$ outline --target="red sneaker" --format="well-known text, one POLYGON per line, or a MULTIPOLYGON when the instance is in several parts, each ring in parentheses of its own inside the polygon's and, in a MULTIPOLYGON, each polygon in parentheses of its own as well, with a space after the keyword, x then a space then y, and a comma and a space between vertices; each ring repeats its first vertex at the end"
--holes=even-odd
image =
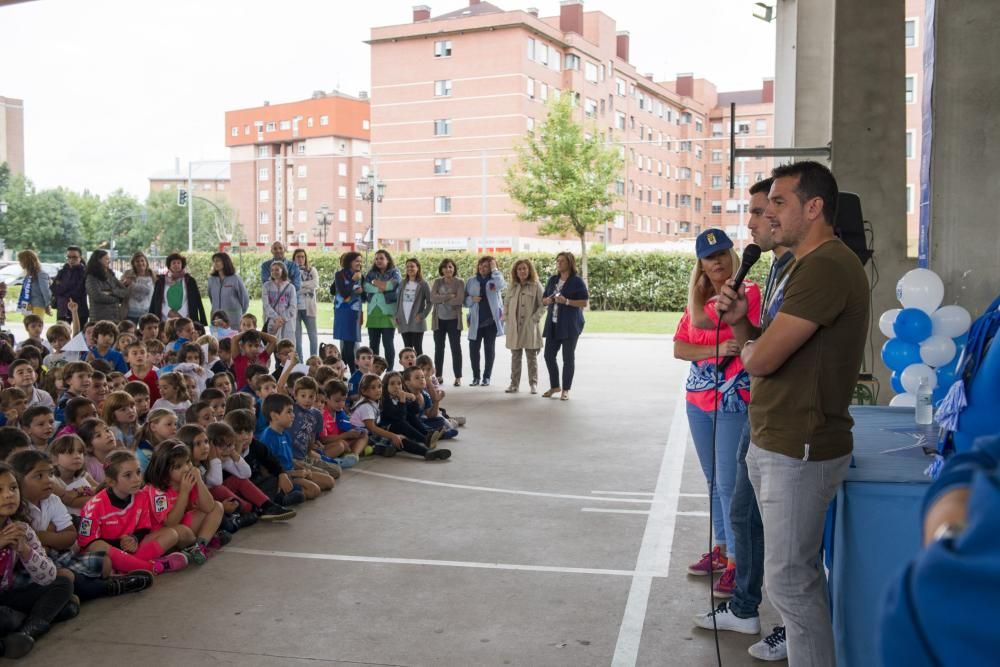
POLYGON ((698 576, 706 576, 713 573, 725 571, 727 565, 727 559, 721 555, 720 547, 716 547, 709 553, 703 554, 700 560, 694 564, 688 567, 687 574, 698 576))
POLYGON ((719 579, 715 584, 713 588, 714 594, 716 598, 732 598, 735 588, 735 568, 727 568, 719 579))

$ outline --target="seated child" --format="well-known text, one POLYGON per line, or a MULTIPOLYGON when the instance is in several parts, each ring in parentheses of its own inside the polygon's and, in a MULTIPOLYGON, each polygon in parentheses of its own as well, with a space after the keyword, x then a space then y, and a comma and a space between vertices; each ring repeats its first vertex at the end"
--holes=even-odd
MULTIPOLYGON (((276 504, 259 488, 250 480, 252 469, 237 449, 235 431, 226 422, 219 422, 209 426, 206 431, 211 446, 210 461, 220 461, 219 475, 222 481, 220 486, 209 487, 218 501, 223 499, 219 495, 226 495, 238 501, 241 515, 253 514, 263 521, 287 520, 297 515, 295 511, 276 504)), ((213 480, 216 473, 213 470, 213 480)))
POLYGON ((371 366, 371 372, 381 378, 388 369, 388 363, 384 357, 376 355, 373 358, 371 366))
POLYGON ((109 394, 104 403, 101 413, 102 420, 109 425, 119 446, 127 449, 134 450, 136 446, 136 438, 139 430, 138 415, 135 401, 131 395, 123 391, 117 391, 109 394))
POLYGON ((17 358, 8 367, 7 374, 9 385, 17 388, 24 392, 27 398, 27 407, 38 405, 55 410, 55 403, 49 394, 35 386, 37 376, 34 369, 27 359, 17 358))
POLYGON ((196 341, 200 348, 207 348, 207 354, 204 361, 204 365, 212 377, 217 373, 228 370, 228 364, 220 357, 220 342, 213 336, 202 336, 196 341))
POLYGON ((213 388, 208 388, 201 393, 200 401, 207 402, 213 411, 214 422, 220 422, 224 420, 226 396, 221 390, 213 388))
MULTIPOLYGON (((402 394, 401 378, 398 373, 387 375, 385 391, 381 379, 374 375, 368 375, 363 378, 360 385, 361 399, 352 411, 351 423, 358 427, 364 427, 367 431, 375 453, 384 456, 393 456, 400 449, 428 460, 443 460, 450 457, 451 453, 448 449, 429 449, 421 435, 414 439, 398 433, 383 425, 397 422, 400 414, 405 414, 405 406, 399 406, 400 398, 393 398, 391 393, 402 394), (395 414, 388 421, 382 414, 382 404, 387 404, 395 414)), ((430 435, 426 442, 430 442, 430 435)))
POLYGON ((153 403, 152 409, 163 408, 173 410, 177 415, 179 424, 183 424, 186 412, 191 404, 188 388, 183 376, 179 373, 169 372, 159 376, 158 385, 161 398, 153 403))
POLYGON ((213 489, 228 491, 222 484, 222 467, 221 462, 204 429, 199 425, 189 422, 178 431, 177 438, 188 446, 191 451, 191 462, 199 471, 212 496, 222 505, 224 514, 220 525, 220 529, 232 534, 257 522, 258 518, 255 513, 249 512, 245 515, 240 512, 240 502, 230 493, 220 493, 213 489))
POLYGON ((373 372, 372 369, 373 353, 371 348, 366 346, 361 346, 357 348, 355 355, 355 361, 357 369, 351 374, 348 384, 348 402, 351 406, 361 398, 360 391, 360 382, 364 376, 373 372))
POLYGON ((140 426, 144 424, 151 405, 150 394, 149 388, 144 382, 138 381, 129 381, 122 390, 132 396, 135 405, 137 416, 137 422, 140 426))
POLYGON ((235 436, 234 451, 240 454, 250 470, 249 480, 266 494, 277 506, 287 506, 299 504, 305 501, 305 496, 300 486, 294 484, 290 476, 286 473, 278 460, 264 444, 254 438, 254 431, 256 420, 252 409, 236 409, 227 411, 224 422, 232 428, 235 436))
POLYGON ((216 421, 215 415, 215 411, 211 405, 206 401, 199 400, 191 405, 186 412, 185 417, 185 424, 195 424, 201 427, 203 430, 216 421))
POLYGON ((417 354, 415 349, 411 347, 403 347, 398 354, 398 359, 403 370, 415 366, 417 354))
POLYGON ((144 343, 148 341, 158 340, 160 331, 160 321, 158 316, 151 313, 147 313, 139 318, 137 327, 140 338, 140 342, 144 343))
POLYGON ((346 412, 347 386, 343 381, 331 380, 324 385, 323 429, 320 440, 326 455, 337 458, 342 468, 349 468, 356 464, 368 445, 368 437, 365 429, 357 427, 351 423, 350 418, 346 412))
POLYGON ((96 418, 98 414, 97 408, 89 398, 83 397, 73 397, 66 405, 64 414, 66 419, 65 425, 56 432, 55 437, 59 437, 68 434, 75 434, 82 423, 89 419, 96 418))
POLYGON ((25 410, 20 417, 20 426, 29 437, 34 448, 41 451, 47 450, 49 443, 55 432, 55 425, 53 411, 46 406, 36 405, 25 410))
POLYGON ((27 338, 18 345, 16 349, 19 351, 26 343, 32 343, 36 344, 44 349, 46 354, 52 351, 47 340, 43 337, 44 321, 39 315, 33 313, 24 316, 23 321, 23 325, 27 334, 27 338))
POLYGON ((122 391, 127 381, 126 380, 124 374, 116 371, 107 375, 108 388, 110 393, 117 391, 122 391))
POLYGON ((217 373, 210 379, 208 388, 217 389, 222 392, 225 397, 227 397, 235 391, 235 381, 234 377, 230 372, 226 371, 226 372, 217 373))
MULTIPOLYGON (((284 472, 301 487, 307 499, 316 499, 322 490, 318 482, 312 479, 317 475, 310 470, 299 468, 295 464, 291 440, 288 431, 294 420, 293 400, 284 394, 273 393, 263 400, 261 409, 270 424, 261 434, 259 439, 278 460, 284 472)), ((329 479, 329 488, 332 488, 332 478, 323 474, 326 479, 320 481, 326 483, 329 479)))
POLYGON ((83 362, 69 362, 63 369, 63 376, 66 389, 59 398, 55 412, 55 421, 66 424, 68 420, 65 414, 66 405, 74 397, 86 397, 90 389, 93 370, 89 363, 83 362))
MULTIPOLYGON (((106 374, 95 368, 91 376, 91 384, 86 395, 95 405, 99 411, 102 409, 104 401, 109 393, 109 389, 106 374)), ((95 362, 96 365, 101 362, 95 362)))
POLYGON ((160 398, 158 386, 158 376, 157 369, 153 366, 145 344, 137 342, 128 346, 125 352, 130 369, 125 375, 126 382, 139 381, 147 386, 150 399, 153 403, 160 398))
POLYGON ((405 391, 413 396, 413 400, 407 400, 408 421, 420 431, 440 430, 442 439, 449 439, 457 436, 458 432, 446 418, 440 414, 439 403, 431 398, 430 394, 427 390, 427 383, 423 370, 416 366, 412 366, 405 369, 402 374, 402 380, 405 391))
POLYGON ((103 482, 105 477, 105 465, 108 455, 118 447, 115 437, 109 426, 100 419, 92 418, 84 421, 78 426, 77 434, 84 443, 87 454, 85 465, 88 473, 99 483, 103 482))
POLYGON ((0 427, 9 424, 13 426, 18 424, 21 416, 27 408, 28 396, 20 389, 12 387, 0 391, 0 427))
POLYGON ((90 347, 90 351, 87 361, 104 360, 110 363, 113 369, 123 373, 129 370, 124 358, 121 353, 114 346, 119 334, 117 327, 114 323, 107 321, 99 321, 93 328, 94 345, 90 347))
POLYGON ((193 320, 187 317, 181 317, 175 319, 173 323, 173 337, 171 337, 166 349, 177 351, 185 344, 193 341, 197 338, 197 334, 193 320))
MULTIPOLYGON (((323 419, 321 410, 315 407, 319 391, 314 379, 304 376, 296 380, 292 391, 294 420, 288 431, 292 445, 293 456, 297 465, 317 473, 312 479, 325 490, 328 482, 332 489, 334 480, 342 475, 340 465, 320 458, 326 455, 319 440, 323 430, 323 419)), ((291 362, 288 367, 294 364, 295 354, 293 350, 290 354, 291 362)))
POLYGON ((85 469, 86 451, 84 443, 77 435, 70 434, 56 438, 49 447, 49 454, 54 459, 56 466, 53 482, 54 492, 62 501, 72 516, 79 517, 81 509, 98 489, 98 484, 85 469))
POLYGON ((247 368, 252 364, 264 365, 265 371, 278 340, 273 336, 253 329, 249 329, 241 332, 230 339, 234 353, 231 366, 235 379, 235 385, 241 389, 247 384, 247 368), (266 346, 262 347, 262 342, 266 342, 266 346))
POLYGON ((454 416, 446 412, 441 405, 446 394, 445 390, 441 388, 441 378, 435 375, 435 369, 433 361, 429 355, 419 355, 416 360, 416 366, 422 370, 427 384, 426 390, 430 396, 431 400, 437 402, 441 416, 448 420, 452 427, 464 426, 466 422, 465 417, 459 416, 454 416))
POLYGON ((60 322, 50 326, 46 331, 46 338, 52 350, 43 360, 43 365, 50 370, 58 367, 75 360, 78 360, 78 353, 66 353, 62 351, 66 344, 70 341, 72 337, 70 328, 64 323, 60 322))
POLYGON ((163 408, 159 408, 150 411, 146 422, 136 435, 134 452, 140 465, 140 469, 145 472, 155 448, 165 441, 175 438, 178 431, 178 421, 175 411, 163 408))
POLYGON ((20 451, 29 450, 33 449, 30 439, 20 428, 12 426, 4 426, 0 428, 0 461, 4 461, 12 455, 20 451))

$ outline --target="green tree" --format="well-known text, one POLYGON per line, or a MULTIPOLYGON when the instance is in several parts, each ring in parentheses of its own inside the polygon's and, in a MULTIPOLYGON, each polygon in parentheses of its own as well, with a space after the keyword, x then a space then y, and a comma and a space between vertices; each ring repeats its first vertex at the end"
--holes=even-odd
POLYGON ((519 219, 538 222, 540 234, 549 235, 576 235, 581 241, 581 270, 586 280, 587 274, 586 235, 612 220, 615 214, 612 206, 616 199, 611 186, 622 170, 623 162, 617 150, 604 144, 594 127, 586 134, 583 126, 573 119, 573 92, 569 91, 553 104, 537 135, 531 134, 515 147, 518 158, 506 173, 507 192, 520 206, 519 219))
POLYGON ((81 193, 63 189, 63 194, 69 204, 77 213, 79 217, 82 242, 85 249, 98 247, 102 242, 110 238, 109 234, 105 233, 100 224, 100 211, 102 204, 101 197, 86 190, 81 193))
MULTIPOLYGON (((177 251, 186 251, 188 247, 188 223, 187 208, 176 205, 176 193, 172 191, 162 191, 149 194, 146 204, 147 219, 146 225, 149 229, 151 242, 155 241, 159 254, 165 254, 177 251)), ((210 203, 196 197, 193 202, 193 242, 195 251, 209 251, 216 250, 220 242, 230 240, 241 240, 237 233, 232 211, 223 203, 217 203, 218 210, 210 203)))
POLYGON ((0 220, 0 235, 7 247, 18 250, 30 247, 42 255, 59 253, 69 244, 79 243, 81 239, 79 216, 62 191, 56 190, 35 191, 33 184, 22 176, 11 177, 2 195, 8 204, 8 212, 0 220))

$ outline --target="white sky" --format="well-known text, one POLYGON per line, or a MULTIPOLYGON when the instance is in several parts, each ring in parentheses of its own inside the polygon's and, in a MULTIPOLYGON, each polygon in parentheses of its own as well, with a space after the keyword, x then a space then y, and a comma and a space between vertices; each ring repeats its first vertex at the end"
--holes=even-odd
MULTIPOLYGON (((60 186, 106 194, 121 186, 141 198, 147 195, 149 174, 173 168, 175 155, 182 161, 226 160, 224 116, 226 110, 308 98, 315 89, 338 89, 350 94, 369 89, 369 27, 411 22, 414 0, 368 0, 356 3, 315 0, 39 0, 0 8, 0 95, 25 99, 26 172, 39 188, 60 186)), ((752 17, 754 0, 586 0, 585 11, 600 10, 616 19, 618 29, 630 31, 630 59, 640 72, 653 72, 657 80, 672 79, 677 73, 690 72, 714 81, 722 91, 755 88, 774 71, 774 27, 752 17)), ((558 0, 494 0, 503 9, 538 7, 542 16, 559 14, 558 0)), ((435 16, 467 5, 461 0, 424 0, 435 16)))

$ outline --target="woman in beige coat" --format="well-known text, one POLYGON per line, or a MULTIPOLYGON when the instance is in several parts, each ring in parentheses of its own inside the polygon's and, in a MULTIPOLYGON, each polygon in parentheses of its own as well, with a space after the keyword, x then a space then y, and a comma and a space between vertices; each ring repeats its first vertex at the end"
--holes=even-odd
POLYGON ((530 390, 532 394, 537 393, 537 355, 542 346, 542 339, 539 323, 546 310, 542 302, 543 290, 534 267, 529 260, 521 259, 513 265, 509 287, 505 297, 504 309, 505 317, 506 346, 512 353, 511 383, 505 393, 516 393, 519 389, 523 353, 527 352, 527 362, 530 390))

